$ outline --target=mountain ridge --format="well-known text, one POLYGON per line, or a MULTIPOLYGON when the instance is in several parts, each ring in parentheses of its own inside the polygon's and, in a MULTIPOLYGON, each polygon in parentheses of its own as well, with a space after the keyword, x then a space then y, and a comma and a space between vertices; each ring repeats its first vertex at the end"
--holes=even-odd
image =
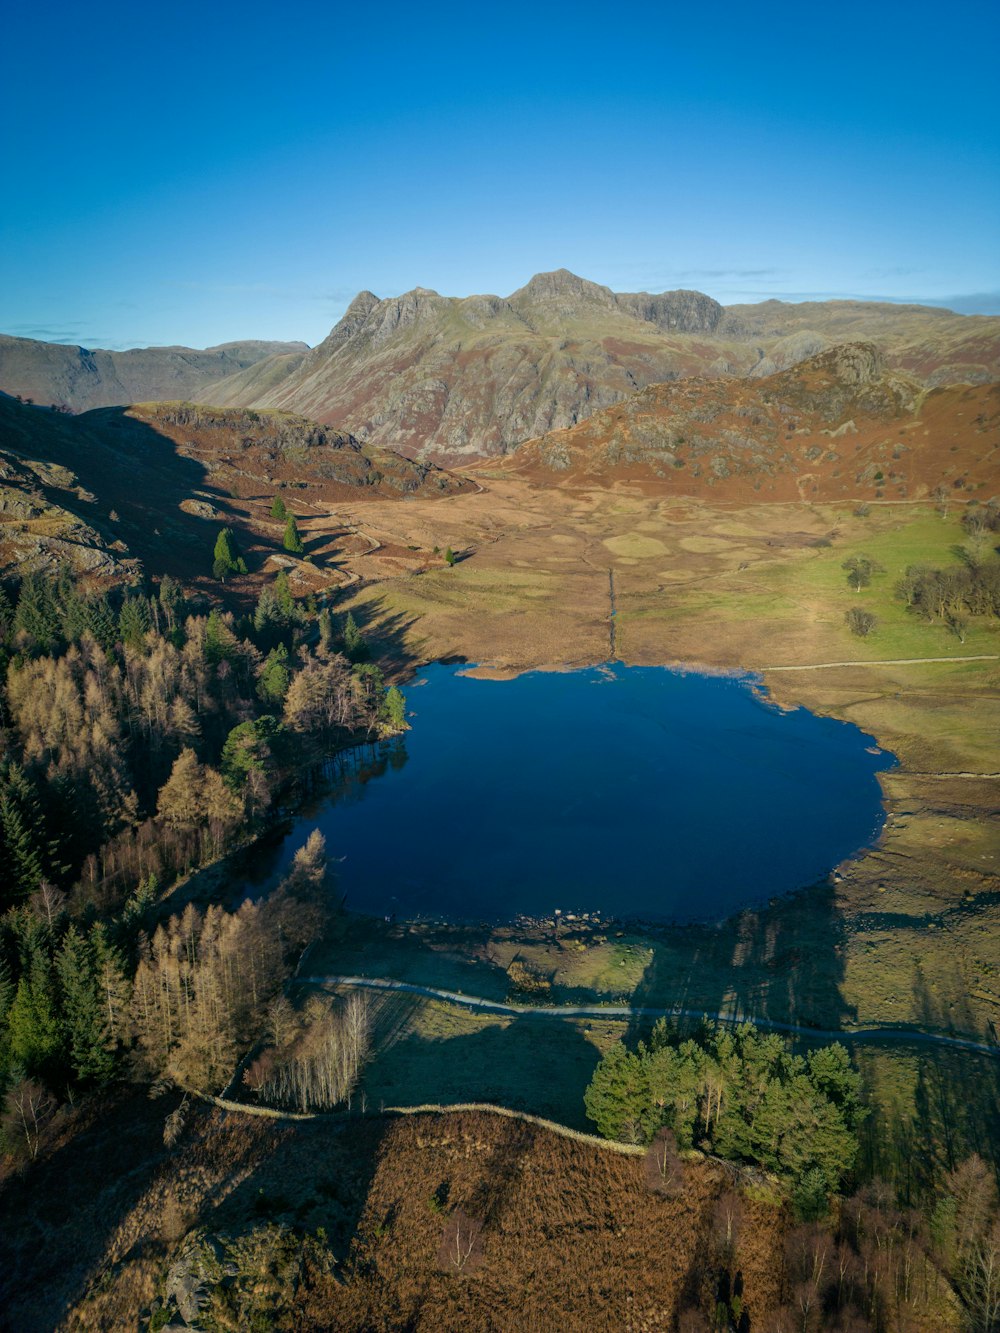
MULTIPOLYGON (((288 362, 256 403, 296 411, 403 453, 449 463, 508 453, 526 440, 571 426, 647 385, 693 377, 767 377, 840 342, 871 338, 888 362, 929 385, 952 382, 984 383, 1000 377, 1000 319, 957 315, 931 308, 857 302, 808 303, 806 309, 776 301, 757 306, 724 307, 705 294, 684 289, 660 293, 620 293, 562 269, 536 275, 509 296, 446 297, 422 286, 386 300, 360 292, 331 333, 294 367, 288 362)), ((214 387, 223 402, 236 405, 253 395, 252 373, 242 372, 214 387)))
POLYGON ((537 274, 507 297, 487 293, 453 298, 421 286, 385 299, 362 289, 319 345, 248 343, 222 344, 213 349, 138 349, 125 353, 85 353, 113 358, 98 394, 89 364, 59 377, 49 363, 66 359, 66 349, 34 343, 35 375, 17 377, 10 339, 0 338, 0 388, 75 407, 183 398, 219 407, 256 407, 295 412, 374 445, 448 465, 508 453, 527 440, 570 427, 648 385, 692 377, 765 378, 842 342, 871 341, 890 367, 907 372, 925 386, 1000 380, 1000 317, 958 315, 935 307, 852 301, 789 303, 773 299, 754 305, 725 306, 697 290, 621 293, 562 269, 537 274))

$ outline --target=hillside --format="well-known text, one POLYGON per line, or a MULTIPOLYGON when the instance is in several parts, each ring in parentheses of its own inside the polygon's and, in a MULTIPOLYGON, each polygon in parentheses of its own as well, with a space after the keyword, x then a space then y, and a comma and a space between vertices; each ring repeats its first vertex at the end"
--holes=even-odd
POLYGON ((265 341, 232 342, 201 350, 179 347, 156 347, 123 351, 89 350, 80 346, 53 344, 0 334, 0 390, 46 406, 55 405, 80 412, 103 406, 118 406, 140 401, 188 398, 206 394, 213 383, 237 373, 248 372, 261 363, 298 364, 307 349, 306 344, 265 341))
POLYGON ((75 417, 0 398, 0 465, 7 469, 0 492, 1 554, 8 567, 25 560, 52 565, 77 554, 81 546, 102 555, 85 557, 96 566, 112 560, 108 550, 128 551, 153 570, 191 581, 206 577, 211 567, 211 549, 220 526, 233 526, 246 550, 250 590, 272 555, 295 568, 308 587, 331 579, 322 573, 332 552, 325 541, 337 524, 332 508, 349 497, 419 495, 427 499, 474 490, 475 485, 429 464, 418 463, 285 413, 200 408, 186 402, 99 409, 75 417), (272 499, 280 491, 302 524, 311 562, 293 561, 281 551, 282 525, 269 518, 272 499), (51 506, 57 503, 69 512, 58 520, 51 506))
POLYGON ((183 1139, 170 1151, 162 1146, 162 1121, 178 1100, 173 1096, 104 1107, 64 1150, 38 1167, 32 1192, 12 1183, 1 1198, 4 1213, 21 1210, 22 1227, 5 1228, 3 1295, 7 1313, 21 1332, 55 1328, 96 1329, 131 1326, 156 1297, 200 1328, 199 1302, 216 1327, 327 1329, 605 1329, 670 1327, 682 1310, 713 1309, 717 1273, 741 1270, 746 1307, 758 1317, 773 1314, 782 1297, 777 1279, 785 1223, 773 1201, 747 1203, 746 1224, 728 1263, 712 1209, 733 1176, 711 1161, 691 1165, 682 1194, 666 1198, 648 1184, 642 1158, 564 1137, 520 1121, 480 1112, 293 1124, 194 1107, 183 1139), (242 1322, 222 1322, 237 1285, 201 1259, 241 1236, 254 1271, 257 1309, 244 1305, 242 1322), (25 1242, 49 1224, 51 1202, 58 1196, 77 1238, 71 1259, 54 1264, 52 1248, 25 1242), (451 1264, 443 1243, 454 1215, 475 1217, 483 1229, 476 1254, 467 1267, 451 1264), (307 1239, 306 1263, 272 1267, 267 1261, 266 1224, 296 1228, 284 1237, 294 1248, 307 1239), (119 1172, 104 1171, 108 1151, 116 1152, 119 1172))
POLYGON ((693 376, 753 377, 790 367, 835 342, 864 338, 878 345, 890 367, 905 369, 923 383, 982 382, 1000 377, 1000 320, 920 307, 856 302, 812 303, 802 306, 776 302, 727 309, 699 292, 619 294, 564 271, 538 275, 512 295, 452 298, 421 288, 386 301, 362 291, 327 338, 298 362, 273 360, 213 386, 215 401, 233 404, 252 402, 299 412, 405 453, 447 460, 505 453, 526 439, 570 426, 648 385, 693 376))
POLYGON ((568 430, 550 432, 522 446, 507 463, 511 470, 541 483, 606 484, 625 480, 652 490, 739 500, 920 499, 943 483, 960 498, 995 494, 1000 433, 1000 387, 996 384, 925 389, 912 375, 888 368, 878 349, 868 342, 835 346, 785 371, 750 380, 704 379, 650 386, 568 430))

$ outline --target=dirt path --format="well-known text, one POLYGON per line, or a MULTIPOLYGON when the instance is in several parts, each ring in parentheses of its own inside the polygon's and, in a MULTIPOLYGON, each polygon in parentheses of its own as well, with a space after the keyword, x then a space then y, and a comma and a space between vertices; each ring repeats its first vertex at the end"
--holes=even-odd
POLYGON ((476 1011, 515 1016, 531 1015, 559 1019, 579 1017, 612 1020, 629 1021, 637 1017, 685 1017, 730 1023, 748 1021, 768 1030, 832 1041, 916 1042, 1000 1056, 1000 1046, 965 1038, 951 1037, 910 1028, 862 1028, 851 1030, 828 1030, 791 1024, 743 1015, 739 1016, 673 1007, 665 1008, 636 1007, 624 1005, 545 1006, 517 1005, 389 979, 354 976, 308 976, 292 978, 292 984, 319 985, 329 984, 371 990, 407 993, 460 1005, 476 1011))
POLYGON ((609 616, 609 660, 613 661, 617 658, 616 629, 616 617, 617 613, 614 574, 613 568, 608 569, 610 611, 609 616))
POLYGON ((769 672, 796 672, 848 667, 860 667, 890 665, 912 665, 928 663, 946 663, 991 660, 1000 662, 1000 654, 984 654, 963 656, 868 660, 827 662, 802 665, 789 665, 763 666, 749 669, 756 671, 769 672))

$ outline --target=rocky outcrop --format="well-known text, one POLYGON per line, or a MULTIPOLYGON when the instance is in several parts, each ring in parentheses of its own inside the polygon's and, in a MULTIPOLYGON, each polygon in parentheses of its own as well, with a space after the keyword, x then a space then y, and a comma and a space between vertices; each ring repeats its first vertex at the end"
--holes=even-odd
POLYGON ((918 499, 942 483, 963 493, 994 482, 996 449, 1000 446, 1000 386, 955 386, 928 392, 911 376, 887 366, 883 351, 869 342, 833 346, 791 368, 762 378, 693 380, 653 385, 569 429, 550 431, 516 450, 507 467, 547 485, 604 485, 618 481, 686 495, 740 499, 918 499))

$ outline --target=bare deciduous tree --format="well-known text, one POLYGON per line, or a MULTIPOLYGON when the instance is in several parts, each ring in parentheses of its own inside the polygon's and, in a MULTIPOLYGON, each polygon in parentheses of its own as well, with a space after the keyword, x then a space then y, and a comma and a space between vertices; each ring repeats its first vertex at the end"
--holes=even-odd
POLYGON ((446 1222, 439 1251, 439 1263, 446 1271, 455 1272, 468 1271, 476 1267, 482 1257, 482 1245, 483 1223, 478 1219, 472 1218, 458 1207, 449 1216, 446 1222))
POLYGON ((5 1139, 16 1153, 22 1153, 32 1160, 36 1158, 44 1136, 44 1132, 56 1110, 55 1100, 40 1081, 22 1077, 15 1077, 4 1099, 2 1122, 5 1139))

